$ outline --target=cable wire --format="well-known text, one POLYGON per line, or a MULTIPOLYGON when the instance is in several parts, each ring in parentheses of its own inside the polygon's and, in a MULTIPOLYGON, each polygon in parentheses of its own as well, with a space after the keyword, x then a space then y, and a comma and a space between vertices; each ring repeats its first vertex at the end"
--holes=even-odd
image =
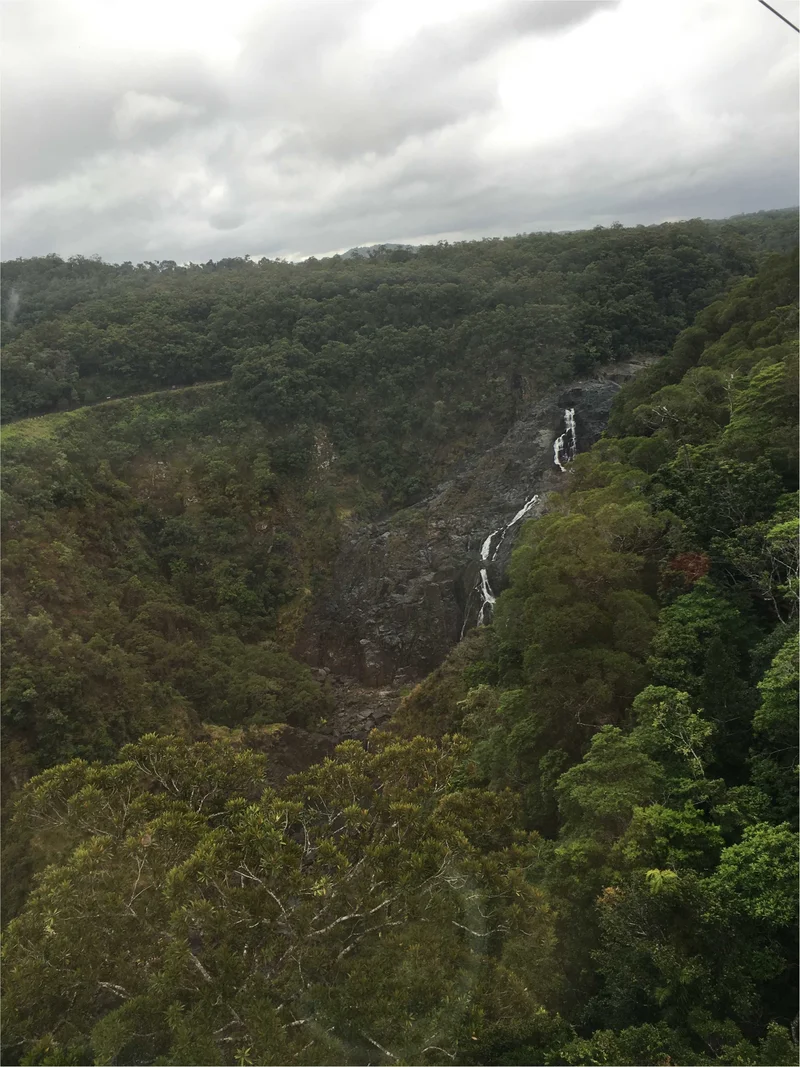
POLYGON ((760 3, 797 32, 800 33, 800 28, 795 25, 779 12, 768 4, 765 0, 759 0, 760 3))

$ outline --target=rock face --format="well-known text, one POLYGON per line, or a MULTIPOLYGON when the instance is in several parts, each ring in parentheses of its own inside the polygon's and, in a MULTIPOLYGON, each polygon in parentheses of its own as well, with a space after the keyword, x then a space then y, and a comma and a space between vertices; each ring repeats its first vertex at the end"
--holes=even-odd
POLYGON ((548 494, 560 487, 569 476, 554 463, 553 443, 565 430, 565 411, 574 409, 577 451, 586 450, 599 436, 607 422, 612 400, 622 383, 647 364, 640 362, 619 364, 543 396, 520 416, 501 441, 460 465, 427 498, 381 522, 354 527, 346 531, 330 582, 317 598, 306 618, 295 653, 308 663, 354 679, 367 686, 399 686, 421 678, 435 668, 469 628, 477 624, 485 596, 482 592, 481 568, 485 568, 490 591, 498 593, 522 520, 502 531, 526 503, 536 496, 523 518, 537 517, 546 509, 548 494), (481 560, 481 550, 491 532, 496 531, 485 562, 481 560))
POLYGON ((336 746, 347 739, 366 741, 372 731, 382 726, 391 718, 401 698, 400 689, 388 687, 377 689, 363 686, 352 679, 336 676, 326 669, 317 669, 313 673, 331 696, 333 706, 329 718, 318 723, 310 730, 286 724, 263 730, 260 736, 251 734, 246 741, 247 747, 267 755, 266 780, 274 787, 280 786, 289 775, 299 773, 331 756, 336 746))

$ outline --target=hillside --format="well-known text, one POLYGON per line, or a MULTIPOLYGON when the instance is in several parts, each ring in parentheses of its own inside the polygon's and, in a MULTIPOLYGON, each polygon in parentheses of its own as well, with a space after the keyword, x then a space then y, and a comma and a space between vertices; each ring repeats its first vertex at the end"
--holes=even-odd
MULTIPOLYGON (((327 627, 345 633, 349 627, 329 580, 340 554, 363 540, 371 522, 418 501, 501 441, 540 398, 559 392, 532 420, 553 426, 541 452, 547 469, 570 381, 600 373, 631 354, 651 359, 662 353, 696 309, 754 265, 761 245, 782 238, 785 219, 766 215, 749 245, 735 225, 677 224, 421 248, 412 261, 396 262, 397 250, 365 261, 289 264, 243 261, 183 269, 171 264, 114 267, 91 260, 61 262, 57 257, 5 264, 3 312, 14 320, 2 352, 3 402, 11 415, 87 402, 92 406, 18 421, 4 431, 5 682, 6 766, 14 783, 64 757, 110 758, 120 745, 157 726, 311 724, 327 717, 329 704, 315 680, 288 655, 296 645, 310 653, 327 627)), ((449 538, 439 568, 457 573, 460 553, 476 555, 468 540, 539 489, 517 469, 493 506, 498 489, 472 489, 463 504, 449 494, 437 524, 464 511, 460 548, 449 538)), ((456 605, 439 631, 390 638, 429 651, 394 659, 412 680, 438 664, 466 625, 465 610, 456 605)), ((401 556, 431 551, 431 531, 415 536, 413 511, 392 517, 401 556)), ((427 598, 429 566, 414 564, 394 582, 391 598, 427 598)), ((353 622, 353 643, 374 642, 383 621, 353 622)), ((380 604, 388 594, 378 588, 356 598, 358 605, 380 604)), ((507 464, 522 460, 521 441, 514 439, 507 464)), ((400 608, 400 626, 412 627, 408 606, 400 608)), ((391 583, 391 563, 375 565, 391 583)), ((335 667, 316 652, 310 662, 335 667)))
POLYGON ((42 259, 4 264, 4 743, 6 798, 6 1063, 787 1064, 797 1062, 794 944, 797 746, 797 252, 784 255, 797 214, 776 212, 730 220, 523 237, 299 264, 239 261, 189 268, 42 259), (378 721, 385 732, 347 743, 284 783, 276 765, 293 743, 320 754, 378 721))
MULTIPOLYGON (((768 1018, 796 1028, 795 950, 798 738, 797 253, 790 259, 772 258, 759 275, 701 313, 666 358, 620 391, 605 437, 571 465, 567 492, 550 500, 548 514, 526 526, 512 558, 509 589, 498 602, 494 624, 409 694, 398 712, 395 728, 407 736, 465 734, 481 781, 520 796, 524 824, 545 837, 530 877, 559 903, 558 934, 567 963, 569 1013, 581 1035, 553 1063, 767 1063, 733 1036, 761 1034, 768 1018)), ((797 1051, 787 1049, 775 1062, 793 1062, 797 1051)))

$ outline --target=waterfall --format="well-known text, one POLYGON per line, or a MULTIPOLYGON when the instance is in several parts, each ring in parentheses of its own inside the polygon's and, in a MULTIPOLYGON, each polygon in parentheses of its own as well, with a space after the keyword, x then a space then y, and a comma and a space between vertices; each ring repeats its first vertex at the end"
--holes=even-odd
MULTIPOLYGON (((481 626, 486 624, 496 603, 496 597, 492 589, 488 574, 488 565, 497 558, 500 548, 508 532, 527 515, 539 498, 538 494, 534 494, 523 505, 506 525, 491 532, 482 543, 480 553, 480 566, 478 586, 481 598, 481 602, 477 618, 477 625, 481 626)), ((565 464, 573 459, 577 451, 575 408, 567 408, 564 412, 565 431, 553 443, 553 456, 555 465, 561 470, 566 472, 565 464)), ((460 638, 464 638, 470 613, 466 610, 460 638)))
MULTIPOLYGON (((534 494, 515 515, 507 525, 503 528, 499 539, 491 556, 492 562, 496 559, 503 541, 508 531, 527 514, 539 498, 538 494, 534 494)), ((495 531, 488 540, 490 541, 499 531, 495 531)), ((482 555, 482 559, 489 558, 482 555)))
MULTIPOLYGON (((477 626, 486 624, 496 603, 496 597, 492 589, 488 574, 488 565, 497 558, 500 548, 508 532, 527 515, 539 498, 538 494, 534 494, 523 505, 506 525, 491 532, 482 543, 480 553, 480 566, 478 587, 481 595, 481 602, 477 619, 477 626)), ((562 471, 566 472, 565 464, 573 459, 577 450, 575 408, 567 408, 564 412, 565 432, 555 440, 553 446, 554 462, 562 471)), ((461 632, 462 639, 467 629, 469 614, 467 610, 461 632)))
POLYGON ((480 557, 482 561, 489 559, 489 554, 492 540, 499 531, 499 529, 492 532, 485 540, 482 545, 480 557))
MULTIPOLYGON (((507 525, 503 532, 503 536, 514 525, 523 518, 538 500, 540 495, 534 494, 515 515, 507 525)), ((497 549, 493 557, 497 555, 497 549)))
POLYGON ((493 593, 490 585, 486 568, 481 568, 480 573, 480 580, 482 600, 477 622, 478 625, 484 625, 486 621, 487 610, 492 609, 496 602, 496 598, 493 593))
POLYGON ((569 462, 574 458, 577 448, 575 413, 575 409, 571 408, 564 411, 565 432, 555 440, 553 447, 554 462, 562 471, 566 470, 562 462, 569 462))
MULTIPOLYGON (((487 621, 487 617, 496 602, 496 598, 491 587, 486 564, 496 559, 501 545, 508 531, 522 519, 528 513, 539 498, 538 494, 534 494, 518 511, 506 525, 495 530, 486 537, 481 546, 480 560, 482 564, 479 581, 482 600, 478 615, 477 625, 484 625, 487 621), (492 541, 499 533, 500 536, 493 553, 491 552, 492 541)), ((466 629, 468 614, 466 614, 462 631, 462 638, 466 629)))
MULTIPOLYGON (((480 578, 479 578, 482 601, 478 617, 478 625, 484 625, 487 610, 497 602, 491 587, 486 566, 482 566, 480 570, 480 578)), ((483 564, 489 561, 492 540, 504 528, 499 528, 488 535, 481 546, 480 559, 483 564)), ((462 638, 465 631, 469 615, 465 615, 464 625, 462 629, 462 638)))

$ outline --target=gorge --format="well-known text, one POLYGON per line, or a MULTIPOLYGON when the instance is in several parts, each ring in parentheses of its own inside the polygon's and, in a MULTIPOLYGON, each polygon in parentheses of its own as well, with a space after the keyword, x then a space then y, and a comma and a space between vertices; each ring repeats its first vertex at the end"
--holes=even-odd
POLYGON ((118 265, 53 257, 4 265, 3 492, 4 1063, 15 1064, 266 1064, 659 1065, 764 1067, 796 1064, 797 594, 797 250, 783 249, 790 222, 780 213, 736 221, 546 234, 300 264, 118 265))
POLYGON ((345 527, 330 578, 309 608, 295 652, 308 663, 372 686, 402 685, 418 680, 437 666, 471 627, 487 622, 498 590, 502 590, 505 571, 522 521, 545 513, 549 495, 560 490, 566 464, 575 456, 575 424, 580 423, 584 447, 589 448, 605 427, 612 401, 621 385, 649 365, 646 359, 609 365, 590 378, 576 380, 539 398, 520 414, 503 438, 458 465, 422 501, 379 523, 345 527))

